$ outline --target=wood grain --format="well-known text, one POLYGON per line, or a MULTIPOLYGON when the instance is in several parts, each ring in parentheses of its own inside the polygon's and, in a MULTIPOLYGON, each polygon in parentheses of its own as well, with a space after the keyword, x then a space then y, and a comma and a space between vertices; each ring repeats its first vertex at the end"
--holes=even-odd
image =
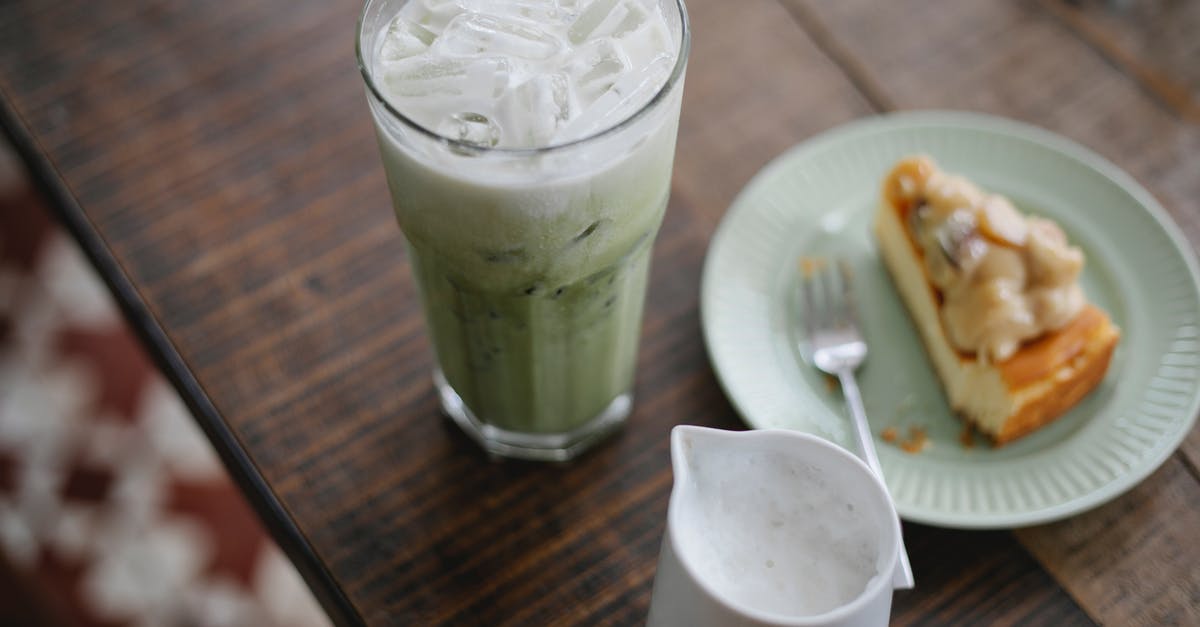
POLYGON ((1200 484, 1179 459, 1171 459, 1141 486, 1111 504, 1055 524, 1016 531, 1017 537, 1084 606, 1104 623, 1122 625, 1176 625, 1195 624, 1200 614, 1200 577, 1196 577, 1196 530, 1200 529, 1200 484))
POLYGON ((1042 0, 1043 6, 1125 72, 1136 79, 1146 90, 1191 123, 1200 123, 1200 35, 1200 3, 1169 0, 1140 0, 1135 2, 1042 0))
POLYGON ((912 591, 897 591, 891 625, 1093 625, 1093 621, 1074 603, 1066 602, 1053 579, 1007 531, 951 531, 906 524, 904 528, 907 547, 917 579, 917 588, 912 591), (929 594, 930 589, 939 590, 937 594, 929 594))
MULTIPOLYGON (((233 6, 166 0, 93 4, 14 1, 0 4, 0 121, 67 222, 275 535, 337 621, 346 624, 640 624, 645 618, 670 485, 666 435, 675 423, 744 428, 713 377, 701 340, 697 290, 707 242, 733 197, 760 167, 790 145, 824 129, 878 110, 929 106, 979 109, 1030 120, 1090 144, 1151 186, 1195 241, 1200 241, 1199 133, 1040 4, 899 4, 697 0, 689 2, 694 35, 670 206, 655 248, 639 363, 634 416, 620 435, 569 466, 492 462, 439 414, 430 381, 431 356, 379 162, 351 46, 358 3, 258 0, 233 6)), ((1141 603, 1168 619, 1194 588, 1133 589, 1115 605, 1099 598, 1118 593, 1131 577, 1161 583, 1136 563, 1143 556, 1169 573, 1185 561, 1153 561, 1188 532, 1170 522, 1171 512, 1194 517, 1195 455, 1189 452, 1128 496, 1086 518, 1019 533, 969 533, 905 525, 920 586, 895 598, 896 624, 1081 624, 1131 616, 1141 603), (1070 537, 1125 543, 1119 576, 1101 572, 1088 543, 1070 537), (1143 535, 1165 529, 1161 543, 1143 535)))
POLYGON ((737 2, 688 2, 694 34, 678 140, 674 190, 702 213, 696 227, 700 233, 711 233, 736 193, 766 162, 801 140, 817 132, 872 112, 868 103, 839 70, 795 23, 785 8, 773 0, 741 0, 737 2))

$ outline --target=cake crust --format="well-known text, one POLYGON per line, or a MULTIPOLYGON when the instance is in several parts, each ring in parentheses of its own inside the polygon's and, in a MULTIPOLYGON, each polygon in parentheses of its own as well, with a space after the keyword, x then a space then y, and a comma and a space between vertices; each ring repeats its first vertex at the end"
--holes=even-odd
POLYGON ((1101 310, 1089 304, 1089 309, 1084 311, 1098 313, 1103 319, 1090 324, 1088 339, 1083 352, 1047 375, 1047 380, 1054 383, 1040 386, 1028 393, 1019 410, 1006 421, 1000 432, 991 435, 995 444, 1000 445, 1019 438, 1051 422, 1079 402, 1103 380, 1119 337, 1115 328, 1101 310))

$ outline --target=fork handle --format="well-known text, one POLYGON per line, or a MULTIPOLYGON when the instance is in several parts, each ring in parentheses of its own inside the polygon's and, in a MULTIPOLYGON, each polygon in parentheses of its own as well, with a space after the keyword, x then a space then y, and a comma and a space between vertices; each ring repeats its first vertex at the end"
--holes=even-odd
POLYGON ((855 433, 861 458, 882 481, 883 474, 878 457, 856 379, 852 370, 844 369, 838 372, 839 381, 855 427, 855 433))
MULTIPOLYGON (((860 392, 852 369, 843 369, 838 372, 838 376, 845 400, 850 410, 854 424, 861 457, 881 481, 885 479, 878 458, 870 428, 866 416, 860 392)), ((895 588, 910 589, 914 587, 915 581, 902 534, 898 538, 898 547, 901 572, 896 575, 900 578, 894 582, 895 588)))

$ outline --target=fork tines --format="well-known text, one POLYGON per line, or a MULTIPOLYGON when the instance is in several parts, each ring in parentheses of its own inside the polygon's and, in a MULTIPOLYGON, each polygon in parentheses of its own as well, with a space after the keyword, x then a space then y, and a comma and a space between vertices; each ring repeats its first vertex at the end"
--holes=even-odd
POLYGON ((857 325, 857 312, 852 290, 852 270, 844 259, 831 260, 820 257, 802 257, 800 261, 803 315, 806 331, 810 338, 821 329, 857 325))

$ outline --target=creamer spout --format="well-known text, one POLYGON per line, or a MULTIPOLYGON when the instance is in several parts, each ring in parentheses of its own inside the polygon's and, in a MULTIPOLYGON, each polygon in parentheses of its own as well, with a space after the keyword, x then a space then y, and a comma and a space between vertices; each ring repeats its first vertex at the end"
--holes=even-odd
POLYGON ((732 432, 703 427, 687 425, 678 425, 671 430, 671 455, 675 486, 686 483, 687 479, 696 473, 694 469, 704 464, 710 453, 723 448, 727 450, 736 442, 732 432))

